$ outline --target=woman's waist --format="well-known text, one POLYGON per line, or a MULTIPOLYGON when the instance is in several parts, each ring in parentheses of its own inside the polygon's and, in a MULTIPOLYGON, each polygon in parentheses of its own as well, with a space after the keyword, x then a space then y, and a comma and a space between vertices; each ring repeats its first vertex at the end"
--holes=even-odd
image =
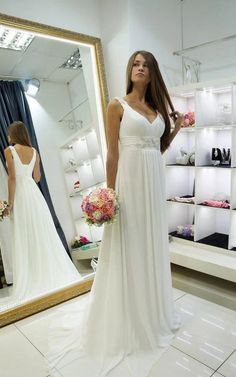
POLYGON ((141 149, 153 149, 160 150, 160 137, 152 135, 147 135, 149 136, 125 136, 121 137, 119 141, 120 143, 121 148, 141 149))

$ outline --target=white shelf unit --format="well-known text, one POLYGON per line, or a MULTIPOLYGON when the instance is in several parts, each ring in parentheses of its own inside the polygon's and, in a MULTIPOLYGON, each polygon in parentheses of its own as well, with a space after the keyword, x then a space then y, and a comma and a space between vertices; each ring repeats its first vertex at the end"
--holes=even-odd
POLYGON ((173 263, 194 269, 236 282, 236 164, 236 87, 235 80, 230 83, 199 83, 170 90, 171 97, 175 108, 181 112, 195 111, 195 127, 182 128, 174 140, 166 155, 166 192, 169 232, 172 236, 171 248, 171 259, 173 263), (231 166, 225 165, 215 166, 212 157, 212 148, 230 149, 231 155, 231 166), (175 158, 181 156, 180 148, 188 152, 195 152, 195 165, 178 165, 175 158), (194 223, 194 237, 186 238, 177 235, 176 230, 178 225, 190 225, 194 223), (204 200, 228 200, 230 204, 230 209, 206 206, 202 204, 204 200), (195 196, 194 204, 189 204, 170 201, 171 198, 185 196, 195 196), (209 263, 209 255, 212 259, 212 263, 209 263), (222 269, 220 274, 216 267, 222 269), (225 262, 222 268, 222 258, 225 262))
POLYGON ((66 141, 60 148, 62 161, 64 169, 64 173, 68 196, 70 199, 70 203, 71 211, 75 226, 75 234, 87 237, 91 242, 96 242, 101 241, 103 229, 102 227, 96 228, 86 224, 81 208, 82 201, 84 196, 87 195, 97 187, 105 187, 105 172, 103 159, 96 131, 92 124, 84 130, 79 131, 66 141), (79 180, 80 184, 78 189, 74 190, 74 183, 79 180))

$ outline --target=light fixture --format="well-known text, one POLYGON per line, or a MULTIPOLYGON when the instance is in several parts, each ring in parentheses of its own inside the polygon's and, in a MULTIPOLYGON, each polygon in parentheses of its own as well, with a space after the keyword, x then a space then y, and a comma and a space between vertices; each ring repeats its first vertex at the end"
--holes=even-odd
POLYGON ((6 28, 2 26, 0 26, 0 48, 10 49, 12 50, 21 51, 25 51, 30 44, 34 38, 34 35, 29 33, 21 32, 21 31, 9 28, 6 28))
POLYGON ((71 69, 75 70, 77 69, 81 69, 82 67, 82 63, 79 49, 77 49, 60 67, 59 68, 71 69))
POLYGON ((31 96, 35 96, 39 90, 40 86, 40 81, 38 79, 34 78, 27 80, 25 80, 26 88, 26 93, 31 96))

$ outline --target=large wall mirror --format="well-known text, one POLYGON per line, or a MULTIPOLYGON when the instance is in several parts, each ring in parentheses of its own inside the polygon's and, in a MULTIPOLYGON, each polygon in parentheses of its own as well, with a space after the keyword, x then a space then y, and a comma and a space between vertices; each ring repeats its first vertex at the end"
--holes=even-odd
MULTIPOLYGON (((64 234, 71 258, 81 277, 78 282, 46 292, 42 280, 42 292, 36 297, 24 298, 24 300, 6 301, 10 297, 14 275, 12 279, 11 252, 12 235, 10 218, 0 222, 1 274, 0 297, 0 327, 90 290, 96 268, 96 261, 103 229, 86 226, 81 209, 82 198, 94 188, 105 185, 104 157, 106 149, 104 117, 107 101, 107 91, 102 54, 101 41, 97 38, 28 21, 0 14, 0 79, 2 96, 4 85, 8 82, 18 81, 24 89, 32 119, 47 183, 54 209, 64 234)), ((0 199, 7 199, 7 175, 3 161, 0 161, 0 199)))

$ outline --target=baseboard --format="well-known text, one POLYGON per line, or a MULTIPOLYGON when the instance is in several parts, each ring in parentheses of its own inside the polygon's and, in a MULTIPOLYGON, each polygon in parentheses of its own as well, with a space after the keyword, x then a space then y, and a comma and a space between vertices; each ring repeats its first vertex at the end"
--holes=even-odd
POLYGON ((186 292, 197 296, 207 300, 226 307, 233 310, 236 310, 236 283, 231 282, 212 276, 196 271, 177 265, 173 264, 171 265, 172 273, 173 286, 186 292))

